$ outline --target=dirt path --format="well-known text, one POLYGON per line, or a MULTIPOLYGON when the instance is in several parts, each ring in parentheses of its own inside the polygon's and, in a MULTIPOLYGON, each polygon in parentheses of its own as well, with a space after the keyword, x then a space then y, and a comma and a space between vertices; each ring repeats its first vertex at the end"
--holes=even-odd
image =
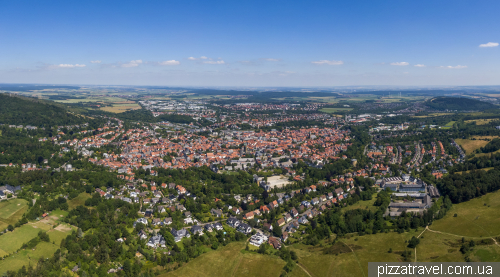
POLYGON ((235 267, 231 276, 235 276, 236 273, 239 266, 240 265, 243 258, 243 255, 239 260, 235 267))
POLYGON ((474 239, 483 239, 488 238, 493 240, 496 245, 500 247, 500 245, 496 240, 494 236, 486 237, 475 237, 463 236, 449 233, 433 230, 429 228, 428 229, 428 225, 425 229, 431 232, 437 233, 441 234, 454 236, 462 238, 463 237, 474 239))
POLYGON ((310 277, 313 277, 312 273, 311 273, 304 267, 299 263, 296 264, 310 277))
POLYGON ((364 271, 360 262, 356 254, 350 246, 344 242, 341 242, 345 245, 351 250, 355 257, 362 272, 364 277, 366 277, 364 273, 364 271))

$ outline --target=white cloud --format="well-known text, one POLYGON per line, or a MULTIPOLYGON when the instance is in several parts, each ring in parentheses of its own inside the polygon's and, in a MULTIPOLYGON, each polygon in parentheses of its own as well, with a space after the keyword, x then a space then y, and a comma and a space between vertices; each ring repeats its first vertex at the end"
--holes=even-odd
POLYGON ((188 60, 197 60, 197 58, 191 57, 189 57, 188 60))
POLYGON ((209 59, 205 56, 201 56, 200 59, 209 59))
POLYGON ((344 63, 343 61, 327 60, 318 60, 320 61, 315 61, 311 62, 311 63, 319 65, 343 65, 344 63))
POLYGON ((142 60, 133 60, 128 63, 122 64, 121 67, 129 68, 132 67, 136 67, 143 63, 142 60))
POLYGON ((266 58, 263 60, 268 61, 276 62, 281 60, 278 59, 272 58, 266 58))
POLYGON ((425 65, 423 64, 417 64, 413 66, 417 67, 425 67, 425 65))
POLYGON ((84 64, 58 64, 60 65, 56 65, 55 67, 64 68, 70 68, 83 67, 87 66, 84 64))
POLYGON ((459 65, 455 66, 440 66, 440 68, 455 69, 460 69, 467 68, 467 66, 462 65, 459 65))
POLYGON ((391 63, 390 64, 390 65, 401 66, 406 66, 410 64, 407 62, 393 62, 391 63))
POLYGON ((499 43, 495 42, 489 42, 485 44, 481 44, 478 46, 484 48, 487 47, 495 47, 499 46, 499 43))
POLYGON ((96 64, 100 64, 101 62, 101 60, 94 60, 96 61, 91 61, 91 63, 96 64))
POLYGON ((220 61, 205 61, 202 63, 209 64, 224 64, 226 63, 222 60, 218 60, 220 61))
POLYGON ((166 60, 168 61, 159 62, 160 65, 179 65, 180 63, 179 61, 173 60, 166 60))

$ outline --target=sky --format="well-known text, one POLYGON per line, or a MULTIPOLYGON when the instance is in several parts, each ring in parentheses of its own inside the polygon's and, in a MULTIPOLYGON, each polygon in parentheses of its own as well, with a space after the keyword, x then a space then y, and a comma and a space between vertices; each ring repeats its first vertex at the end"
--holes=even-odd
POLYGON ((345 1, 286 1, 272 0, 192 1, 188 0, 106 1, 12 1, 0 0, 0 83, 23 83, 113 85, 214 86, 271 86, 308 87, 369 85, 424 86, 500 85, 500 1, 421 0, 345 1))

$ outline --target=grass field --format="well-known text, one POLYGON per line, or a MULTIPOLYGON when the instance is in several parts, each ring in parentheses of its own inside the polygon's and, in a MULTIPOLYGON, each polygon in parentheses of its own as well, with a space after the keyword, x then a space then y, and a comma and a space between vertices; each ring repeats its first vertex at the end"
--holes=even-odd
POLYGON ((500 218, 497 213, 500 209, 500 190, 469 201, 455 205, 451 209, 443 219, 434 222, 430 228, 434 230, 469 237, 481 237, 500 236, 500 218), (453 216, 457 213, 457 217, 453 216))
POLYGON ((478 125, 485 125, 493 121, 497 121, 500 119, 479 119, 475 120, 468 120, 464 122, 467 123, 471 123, 475 122, 477 126, 478 125))
POLYGON ((372 195, 372 199, 371 200, 363 201, 359 201, 357 202, 353 205, 348 206, 342 209, 343 212, 354 209, 368 209, 372 211, 376 211, 378 207, 373 205, 375 204, 376 198, 377 193, 376 193, 372 195))
MULTIPOLYGON (((228 245, 217 250, 206 253, 184 265, 178 269, 159 276, 180 276, 184 277, 191 276, 241 276, 279 276, 285 263, 285 262, 276 256, 266 256, 254 253, 242 252, 245 247, 245 243, 237 242, 228 245)), ((304 275, 295 275, 299 277, 304 275)))
POLYGON ((43 257, 46 258, 52 257, 52 256, 59 247, 58 246, 48 242, 41 242, 36 246, 35 250, 30 249, 22 250, 15 254, 9 257, 4 260, 0 260, 0 274, 4 274, 6 271, 11 270, 17 271, 23 266, 35 265, 39 259, 43 257))
POLYGON ((24 213, 28 208, 26 200, 22 199, 13 199, 6 201, 0 201, 0 230, 5 230, 9 224, 13 225, 21 218, 24 213))
MULTIPOLYGON (((488 171, 494 168, 495 167, 490 167, 486 168, 480 169, 478 170, 488 171)), ((462 171, 460 172, 454 172, 457 174, 461 174, 464 172, 462 171)), ((470 171, 469 169, 468 171, 464 171, 467 173, 471 172, 470 171)))
POLYGON ((104 107, 100 108, 101 110, 114 113, 120 113, 125 112, 130 110, 134 110, 141 109, 141 106, 135 103, 133 104, 114 104, 110 107, 104 107))
POLYGON ((87 199, 91 197, 90 194, 84 192, 82 193, 81 193, 75 198, 68 201, 68 205, 70 210, 76 208, 77 206, 84 205, 84 204, 87 199))
MULTIPOLYGON (((473 262, 500 262, 500 247, 487 237, 500 237, 500 218, 497 213, 500 208, 500 190, 472 200, 467 202, 454 205, 444 218, 436 221, 427 229, 421 228, 400 234, 396 232, 381 233, 361 236, 353 235, 338 239, 337 243, 332 245, 334 236, 330 239, 322 241, 320 245, 313 246, 297 243, 287 247, 297 253, 299 264, 288 276, 368 276, 368 262, 403 262, 401 254, 407 249, 408 241, 411 237, 421 235, 419 244, 415 250, 411 249, 411 261, 416 260, 420 262, 464 262, 465 256, 460 251, 462 237, 478 241, 485 239, 489 244, 475 246, 469 257, 473 262), (330 250, 329 254, 324 253, 326 249, 330 250)), ((245 243, 233 243, 218 250, 204 254, 178 269, 162 276, 278 276, 285 262, 273 256, 265 256, 243 251, 245 243)), ((366 207, 372 201, 364 201, 359 207, 366 207)))
POLYGON ((353 109, 351 108, 323 108, 319 110, 319 111, 327 113, 333 113, 341 111, 349 111, 353 109))
POLYGON ((488 138, 486 137, 478 137, 480 136, 476 137, 475 136, 476 140, 466 139, 455 139, 456 142, 463 148, 466 153, 466 154, 470 154, 474 152, 476 150, 480 148, 485 146, 489 141, 477 139, 480 138, 488 138))

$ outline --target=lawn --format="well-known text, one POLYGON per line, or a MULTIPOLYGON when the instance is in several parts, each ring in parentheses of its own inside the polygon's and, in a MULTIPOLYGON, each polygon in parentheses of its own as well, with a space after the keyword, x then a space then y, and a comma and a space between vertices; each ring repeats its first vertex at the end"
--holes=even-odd
POLYGON ((89 198, 91 197, 90 194, 84 192, 82 193, 81 193, 76 197, 68 201, 68 205, 70 210, 76 208, 77 206, 84 205, 85 201, 89 198))
POLYGON ((446 216, 442 219, 436 221, 429 227, 433 230, 454 234, 461 236, 474 237, 481 237, 500 236, 500 218, 497 213, 500 209, 500 191, 497 192, 489 193, 479 198, 472 199, 472 200, 455 205, 448 211, 446 216), (453 216, 457 213, 457 217, 453 216))

